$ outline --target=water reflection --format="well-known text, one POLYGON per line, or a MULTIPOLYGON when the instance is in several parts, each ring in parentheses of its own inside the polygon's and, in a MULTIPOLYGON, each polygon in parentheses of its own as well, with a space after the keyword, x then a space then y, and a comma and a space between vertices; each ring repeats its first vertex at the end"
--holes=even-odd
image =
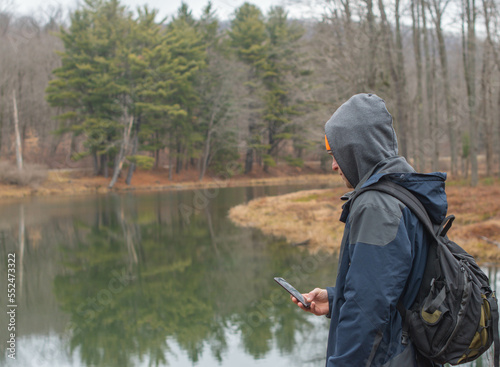
MULTIPOLYGON (((291 187, 222 189, 208 201, 200 201, 198 191, 140 195, 111 195, 67 201, 60 199, 39 199, 29 203, 6 205, 0 209, 0 253, 3 260, 11 251, 17 254, 17 291, 18 313, 16 328, 16 362, 2 354, 0 361, 10 366, 49 366, 232 365, 238 360, 238 365, 317 365, 324 355, 327 330, 327 319, 310 317, 291 305, 287 296, 272 280, 275 275, 284 276, 305 291, 314 285, 327 285, 336 273, 335 259, 321 254, 312 256, 302 249, 292 248, 281 241, 263 236, 259 231, 234 227, 226 217, 229 207, 257 196, 282 193, 298 189, 291 187)), ((6 294, 5 282, 0 282, 0 293, 6 294)), ((0 277, 6 279, 6 270, 1 266, 0 277)), ((0 325, 6 325, 3 311, 0 316, 0 325)), ((4 344, 6 332, 2 331, 0 339, 4 344)))

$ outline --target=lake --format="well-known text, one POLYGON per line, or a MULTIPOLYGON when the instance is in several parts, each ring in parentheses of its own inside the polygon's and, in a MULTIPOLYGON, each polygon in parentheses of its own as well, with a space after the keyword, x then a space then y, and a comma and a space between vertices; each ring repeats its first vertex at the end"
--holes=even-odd
POLYGON ((276 195, 311 187, 303 186, 267 186, 135 194, 114 194, 73 198, 35 198, 26 202, 0 206, 1 301, 4 312, 0 313, 2 347, 8 340, 6 305, 7 255, 15 253, 15 335, 15 362, 2 353, 0 364, 10 366, 233 366, 317 366, 325 355, 328 319, 307 315, 292 304, 287 295, 272 279, 282 275, 304 292, 316 285, 326 286, 336 274, 336 257, 323 254, 311 255, 304 248, 291 246, 283 240, 262 235, 259 230, 240 228, 232 224, 227 217, 229 208, 258 196, 276 195))
MULTIPOLYGON (((9 345, 8 323, 15 327, 15 361, 7 357, 7 352, 0 355, 0 364, 8 366, 197 366, 278 366, 323 366, 328 332, 328 319, 304 313, 291 303, 287 294, 273 280, 273 276, 282 276, 303 292, 333 284, 337 270, 337 256, 321 253, 312 255, 303 247, 289 245, 282 239, 265 236, 258 230, 236 227, 227 217, 229 208, 254 198, 319 187, 289 185, 148 193, 130 193, 70 198, 56 197, 34 198, 26 202, 0 205, 1 304, 0 323, 0 339, 2 346, 9 345), (15 293, 7 293, 7 266, 9 257, 15 259, 15 293)), ((491 275, 498 278, 496 269, 489 268, 491 275)), ((487 366, 488 362, 476 362, 473 366, 487 366)))

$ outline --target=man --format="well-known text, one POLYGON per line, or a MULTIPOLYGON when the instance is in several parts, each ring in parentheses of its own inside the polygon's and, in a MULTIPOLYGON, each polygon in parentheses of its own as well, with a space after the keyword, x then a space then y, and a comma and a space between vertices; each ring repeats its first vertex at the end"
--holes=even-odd
MULTIPOLYGON (((317 288, 304 296, 311 305, 308 310, 292 296, 293 301, 304 310, 317 315, 325 315, 331 319, 327 351, 326 367, 356 367, 369 366, 398 367, 433 366, 430 362, 419 355, 411 344, 402 343, 402 319, 396 307, 399 299, 409 309, 417 294, 425 267, 427 254, 426 232, 416 216, 402 203, 390 195, 376 191, 366 191, 353 202, 347 201, 340 218, 345 224, 344 234, 341 246, 336 286, 325 289, 317 288)), ((440 224, 446 215, 447 205, 444 183, 446 177, 445 173, 418 174, 398 153, 397 139, 392 124, 392 117, 386 108, 384 101, 374 94, 360 94, 352 97, 335 112, 325 126, 325 140, 328 152, 333 158, 332 169, 340 174, 346 186, 355 190, 345 196, 346 201, 359 189, 373 184, 382 179, 388 179, 410 190, 423 204, 434 222, 440 224)))

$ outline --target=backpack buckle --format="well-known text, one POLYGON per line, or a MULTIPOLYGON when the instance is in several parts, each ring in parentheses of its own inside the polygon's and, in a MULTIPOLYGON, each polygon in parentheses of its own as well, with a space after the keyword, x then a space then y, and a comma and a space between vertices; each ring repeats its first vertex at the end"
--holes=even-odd
POLYGON ((402 345, 407 346, 409 342, 409 336, 407 331, 403 330, 402 332, 401 341, 402 345))

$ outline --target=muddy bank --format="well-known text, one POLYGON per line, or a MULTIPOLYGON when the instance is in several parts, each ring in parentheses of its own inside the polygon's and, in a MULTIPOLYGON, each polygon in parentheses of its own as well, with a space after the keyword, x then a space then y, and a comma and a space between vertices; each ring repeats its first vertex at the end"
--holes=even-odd
MULTIPOLYGON (((340 196, 347 191, 342 185, 339 176, 333 176, 338 187, 330 189, 303 191, 279 196, 255 199, 247 204, 232 208, 229 215, 232 221, 241 226, 258 228, 267 234, 286 238, 288 242, 295 245, 299 244, 309 247, 313 252, 319 249, 335 252, 339 250, 344 225, 339 220, 342 203, 340 196)), ((476 188, 471 188, 460 182, 451 182, 447 184, 447 190, 449 206, 448 214, 453 214, 457 217, 449 234, 450 238, 458 243, 481 262, 500 262, 500 179, 485 179, 476 188)))

